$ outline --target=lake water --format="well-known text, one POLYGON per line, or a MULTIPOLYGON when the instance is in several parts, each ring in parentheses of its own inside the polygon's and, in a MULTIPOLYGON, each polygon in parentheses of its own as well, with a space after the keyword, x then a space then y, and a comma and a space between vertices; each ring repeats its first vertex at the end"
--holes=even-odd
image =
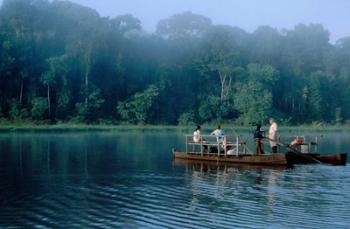
MULTIPOLYGON (((131 131, 122 132, 46 132, 0 133, 0 228, 183 228, 350 228, 350 166, 336 167, 320 165, 297 166, 291 169, 244 166, 236 165, 228 166, 220 165, 190 164, 172 160, 171 147, 183 148, 184 132, 131 131)), ((326 133, 315 133, 321 135, 319 149, 321 153, 332 152, 350 152, 350 140, 348 132, 326 133)), ((287 132, 282 134, 286 142, 299 133, 287 132)))

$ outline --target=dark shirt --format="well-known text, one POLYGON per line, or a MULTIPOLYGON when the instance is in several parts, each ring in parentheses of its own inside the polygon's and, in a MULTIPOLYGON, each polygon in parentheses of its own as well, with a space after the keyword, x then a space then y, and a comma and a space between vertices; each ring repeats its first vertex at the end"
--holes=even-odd
POLYGON ((261 128, 257 128, 254 133, 254 138, 257 139, 261 139, 265 137, 262 135, 264 135, 264 131, 261 130, 261 128))

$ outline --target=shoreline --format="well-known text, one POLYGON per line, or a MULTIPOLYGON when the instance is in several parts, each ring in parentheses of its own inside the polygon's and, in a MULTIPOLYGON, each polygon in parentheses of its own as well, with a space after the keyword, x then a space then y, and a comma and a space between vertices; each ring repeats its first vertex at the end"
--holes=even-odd
MULTIPOLYGON (((194 125, 185 126, 169 125, 129 125, 125 124, 119 125, 106 125, 98 124, 94 125, 82 124, 56 124, 52 125, 44 124, 0 124, 0 132, 14 132, 37 131, 103 131, 168 131, 191 131, 194 129, 194 125)), ((280 126, 279 128, 281 132, 290 131, 326 131, 350 131, 350 126, 346 125, 338 126, 333 125, 321 126, 302 125, 298 126, 280 126)), ((232 124, 223 124, 222 128, 228 132, 230 132, 234 129, 236 131, 250 131, 255 128, 252 126, 235 126, 232 124)), ((215 127, 212 125, 203 125, 202 130, 209 131, 215 127)), ((264 126, 266 131, 269 127, 264 126)))

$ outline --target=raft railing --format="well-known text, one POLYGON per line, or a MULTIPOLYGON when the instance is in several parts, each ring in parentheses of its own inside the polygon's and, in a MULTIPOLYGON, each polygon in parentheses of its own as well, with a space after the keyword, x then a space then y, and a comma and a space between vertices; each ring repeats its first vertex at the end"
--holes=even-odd
POLYGON ((319 137, 323 137, 321 136, 315 136, 314 135, 315 139, 314 141, 310 141, 308 142, 306 137, 305 136, 301 136, 302 140, 303 138, 303 142, 300 146, 300 151, 303 153, 316 153, 318 152, 319 138, 319 137))
POLYGON ((210 135, 201 135, 200 137, 200 141, 196 143, 193 139, 194 135, 185 135, 186 139, 186 153, 197 154, 202 156, 207 155, 214 155, 214 153, 210 153, 210 147, 216 147, 217 149, 217 156, 221 156, 220 152, 224 151, 224 157, 228 157, 228 151, 230 150, 234 150, 234 155, 239 156, 242 149, 242 154, 246 155, 248 154, 252 154, 249 150, 246 144, 246 142, 241 141, 241 137, 239 135, 235 136, 224 135, 220 136, 210 135), (196 146, 200 146, 200 151, 198 152, 195 150, 196 146), (204 152, 204 149, 206 145, 207 147, 208 152, 204 152), (192 152, 189 151, 192 145, 192 152), (223 139, 221 142, 219 138, 223 139), (228 150, 229 146, 230 147, 232 148, 228 150))
MULTIPOLYGON (((307 137, 303 135, 301 136, 296 136, 299 137, 302 139, 302 143, 295 146, 293 146, 297 148, 296 149, 302 153, 318 153, 319 138, 324 136, 320 135, 322 136, 311 136, 307 137), (307 139, 313 138, 311 137, 314 137, 314 141, 307 141, 307 139)), ((278 152, 280 152, 281 147, 282 146, 278 145, 278 152)), ((283 142, 281 139, 281 137, 279 137, 278 140, 279 142, 283 142)))

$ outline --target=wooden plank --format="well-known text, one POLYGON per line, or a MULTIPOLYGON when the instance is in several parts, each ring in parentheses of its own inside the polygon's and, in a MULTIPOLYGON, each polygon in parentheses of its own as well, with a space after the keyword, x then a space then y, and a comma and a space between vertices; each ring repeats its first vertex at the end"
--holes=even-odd
POLYGON ((214 161, 228 163, 238 163, 251 164, 272 165, 277 165, 279 166, 284 165, 288 165, 285 154, 262 155, 256 156, 258 155, 249 155, 229 156, 225 157, 224 155, 218 156, 216 155, 218 154, 207 154, 204 156, 200 156, 202 155, 197 153, 191 152, 193 153, 174 152, 174 154, 175 158, 186 159, 204 161, 214 161))

